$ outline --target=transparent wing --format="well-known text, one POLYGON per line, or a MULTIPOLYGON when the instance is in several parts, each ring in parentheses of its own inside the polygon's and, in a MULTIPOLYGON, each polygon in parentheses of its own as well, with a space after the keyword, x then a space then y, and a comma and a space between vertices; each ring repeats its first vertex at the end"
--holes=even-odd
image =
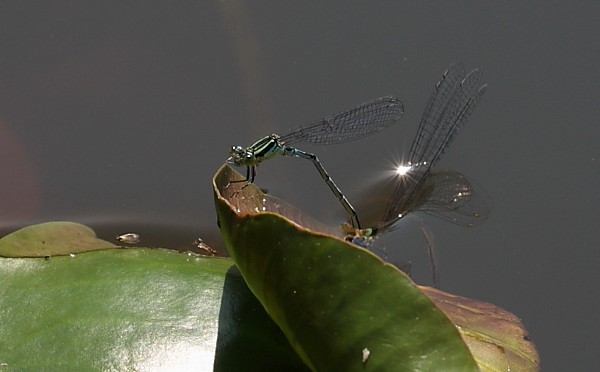
POLYGON ((475 69, 465 76, 463 64, 454 64, 445 72, 443 77, 436 85, 423 114, 416 137, 412 144, 409 157, 411 164, 426 164, 433 168, 462 126, 468 119, 479 102, 486 89, 486 85, 481 83, 481 73, 475 69))
POLYGON ((490 196, 485 190, 471 181, 467 177, 460 173, 452 171, 431 171, 426 175, 426 179, 419 183, 419 187, 415 191, 410 183, 415 181, 405 180, 399 182, 403 184, 399 188, 405 190, 413 190, 411 194, 400 195, 400 198, 403 202, 404 207, 394 218, 385 220, 376 227, 378 235, 396 229, 399 220, 412 213, 422 212, 455 224, 466 227, 474 227, 484 222, 489 215, 493 204, 490 196))
POLYGON ((430 172, 425 183, 425 188, 429 188, 433 191, 421 206, 415 211, 421 211, 433 216, 461 226, 472 227, 480 224, 486 220, 490 213, 492 206, 492 200, 488 193, 479 186, 470 181, 461 173, 448 171, 430 172))
POLYGON ((478 70, 474 70, 465 76, 463 65, 459 63, 451 66, 444 74, 441 80, 437 83, 427 104, 416 136, 411 147, 409 159, 413 168, 407 173, 410 180, 408 189, 401 181, 390 197, 392 201, 389 205, 382 225, 388 228, 417 202, 419 197, 417 194, 423 191, 421 187, 427 178, 429 171, 438 161, 461 127, 468 119, 479 102, 486 89, 486 85, 481 84, 481 75, 478 70))
POLYGON ((281 140, 286 144, 291 145, 295 143, 301 142, 326 145, 346 142, 355 140, 370 135, 383 129, 391 125, 400 119, 404 112, 404 107, 402 103, 398 98, 390 96, 385 96, 362 104, 352 109, 347 110, 304 127, 300 127, 281 135, 281 140))

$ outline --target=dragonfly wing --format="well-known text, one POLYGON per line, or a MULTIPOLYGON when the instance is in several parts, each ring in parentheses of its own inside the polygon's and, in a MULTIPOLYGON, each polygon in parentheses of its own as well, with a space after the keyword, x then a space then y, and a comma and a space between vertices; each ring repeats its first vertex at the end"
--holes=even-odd
POLYGON ((487 192, 460 173, 449 171, 437 171, 429 174, 426 184, 431 191, 431 193, 424 203, 418 207, 418 210, 461 226, 472 227, 480 224, 486 220, 490 213, 492 206, 491 198, 487 192))
POLYGON ((362 104, 354 108, 342 112, 327 118, 322 119, 307 126, 297 128, 281 135, 281 140, 285 143, 289 145, 300 142, 327 145, 352 141, 373 134, 386 128, 400 119, 404 112, 404 107, 402 103, 398 98, 391 96, 385 96, 362 104))
POLYGON ((463 125, 468 119, 476 107, 485 91, 487 86, 481 83, 481 73, 475 69, 465 76, 464 66, 459 63, 451 66, 444 74, 441 80, 437 83, 424 111, 418 131, 411 147, 409 159, 412 164, 428 164, 430 168, 436 164, 463 125))
MULTIPOLYGON (((481 84, 481 73, 475 69, 465 76, 464 66, 459 63, 451 66, 444 74, 441 80, 437 83, 424 111, 418 131, 411 147, 409 158, 412 168, 407 175, 412 185, 408 188, 400 183, 391 198, 392 202, 387 209, 385 220, 391 222, 400 218, 408 211, 416 210, 415 205, 421 203, 422 197, 421 193, 424 188, 423 183, 427 181, 430 169, 435 165, 461 127, 467 120, 485 92, 486 86, 481 84)), ((436 213, 436 209, 432 206, 434 210, 430 213, 436 213)))

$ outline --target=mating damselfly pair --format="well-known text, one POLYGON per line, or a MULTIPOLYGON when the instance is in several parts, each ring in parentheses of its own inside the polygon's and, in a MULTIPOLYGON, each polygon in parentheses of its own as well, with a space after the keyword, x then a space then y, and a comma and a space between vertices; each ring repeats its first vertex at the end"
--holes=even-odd
POLYGON ((367 228, 361 226, 355 209, 338 187, 315 155, 296 148, 294 144, 301 142, 326 145, 352 141, 378 132, 397 122, 404 113, 404 106, 398 98, 390 96, 378 98, 309 125, 297 128, 282 135, 271 134, 260 139, 248 147, 232 146, 228 162, 237 166, 247 166, 246 178, 240 182, 252 183, 256 175, 256 166, 263 161, 279 155, 305 158, 312 162, 325 182, 350 216, 351 226, 345 225, 344 229, 349 236, 349 240, 361 241, 394 229, 398 221, 411 212, 422 211, 465 226, 473 225, 487 216, 487 207, 484 202, 478 199, 470 182, 461 174, 454 172, 431 172, 455 136, 470 116, 486 90, 478 70, 474 70, 466 74, 462 64, 453 64, 444 74, 441 80, 437 83, 424 111, 417 134, 410 149, 409 162, 403 167, 404 171, 389 198, 387 210, 379 223, 367 228))

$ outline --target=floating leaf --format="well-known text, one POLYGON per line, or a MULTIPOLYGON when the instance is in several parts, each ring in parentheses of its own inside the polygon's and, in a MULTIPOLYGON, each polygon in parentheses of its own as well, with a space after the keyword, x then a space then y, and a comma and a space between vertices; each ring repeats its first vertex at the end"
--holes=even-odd
POLYGON ((0 239, 0 256, 7 257, 39 257, 65 255, 101 249, 116 248, 114 244, 97 238, 95 232, 87 226, 72 222, 61 221, 59 222, 49 222, 25 227, 10 234, 0 239))
POLYGON ((16 370, 182 370, 192 367, 197 370, 213 370, 226 371, 255 371, 278 370, 285 365, 286 371, 306 371, 306 367, 291 348, 282 333, 269 317, 248 288, 229 258, 209 258, 159 249, 136 248, 106 250, 80 254, 74 257, 53 257, 47 260, 27 258, 0 258, 0 365, 16 370))
POLYGON ((70 256, 54 257, 48 259, 0 258, 0 269, 0 363, 5 363, 10 370, 132 370, 181 369, 194 365, 206 370, 212 369, 217 337, 218 317, 226 272, 232 264, 231 260, 219 258, 205 258, 159 249, 136 249, 103 250, 70 256))

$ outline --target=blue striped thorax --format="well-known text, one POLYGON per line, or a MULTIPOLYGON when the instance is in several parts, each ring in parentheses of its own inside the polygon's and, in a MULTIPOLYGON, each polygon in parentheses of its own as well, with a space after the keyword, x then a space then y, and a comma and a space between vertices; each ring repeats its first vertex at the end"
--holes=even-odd
POLYGON ((265 160, 278 155, 282 155, 285 149, 284 145, 279 141, 280 137, 276 134, 272 134, 257 141, 250 146, 244 149, 242 146, 233 146, 230 151, 230 158, 226 161, 237 166, 253 166, 265 160))

